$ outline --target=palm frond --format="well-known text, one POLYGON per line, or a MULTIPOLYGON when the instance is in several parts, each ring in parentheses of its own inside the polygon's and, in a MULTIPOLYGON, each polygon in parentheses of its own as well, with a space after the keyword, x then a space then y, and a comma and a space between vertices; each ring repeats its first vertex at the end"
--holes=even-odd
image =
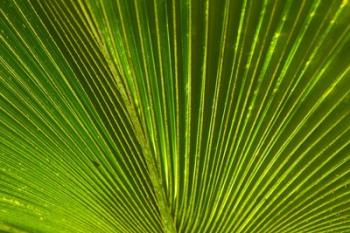
POLYGON ((347 0, 323 1, 264 0, 260 1, 236 0, 151 0, 147 1, 127 0, 53 0, 0 0, 0 232, 180 232, 243 233, 350 232, 350 4, 347 0))

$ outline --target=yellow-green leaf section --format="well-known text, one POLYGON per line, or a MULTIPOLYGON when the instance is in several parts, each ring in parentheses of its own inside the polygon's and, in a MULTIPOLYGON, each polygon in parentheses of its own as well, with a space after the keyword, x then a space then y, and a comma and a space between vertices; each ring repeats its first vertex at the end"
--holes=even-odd
POLYGON ((154 232, 181 233, 300 233, 350 232, 350 2, 346 0, 251 0, 0 0, 0 232, 85 233, 95 232, 148 233, 154 232))

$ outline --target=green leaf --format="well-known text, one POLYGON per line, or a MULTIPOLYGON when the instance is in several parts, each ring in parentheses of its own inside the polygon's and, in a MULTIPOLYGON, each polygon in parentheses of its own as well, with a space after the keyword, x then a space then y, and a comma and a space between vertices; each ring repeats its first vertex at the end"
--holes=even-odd
POLYGON ((350 3, 346 0, 322 1, 263 0, 259 1, 237 0, 76 0, 0 0, 0 232, 120 232, 125 233, 168 232, 249 233, 350 232, 350 3))

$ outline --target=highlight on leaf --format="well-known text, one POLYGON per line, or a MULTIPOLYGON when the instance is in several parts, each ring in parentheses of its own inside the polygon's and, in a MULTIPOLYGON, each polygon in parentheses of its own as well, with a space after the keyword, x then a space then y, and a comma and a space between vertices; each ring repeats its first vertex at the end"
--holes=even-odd
POLYGON ((0 0, 0 232, 21 232, 96 232, 147 233, 155 232, 232 233, 301 233, 350 232, 350 3, 346 0, 301 0, 263 0, 259 1, 237 0, 76 0, 0 0))

